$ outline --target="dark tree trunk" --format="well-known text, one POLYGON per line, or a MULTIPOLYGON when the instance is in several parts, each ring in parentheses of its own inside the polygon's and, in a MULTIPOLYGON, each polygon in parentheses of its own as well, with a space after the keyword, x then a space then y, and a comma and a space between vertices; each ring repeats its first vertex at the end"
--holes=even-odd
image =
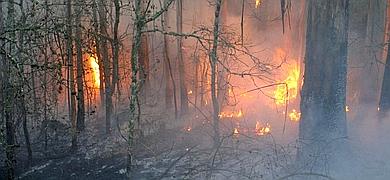
MULTIPOLYGON (((381 92, 379 104, 380 117, 382 118, 386 116, 386 113, 388 113, 390 109, 390 52, 390 26, 390 7, 387 7, 387 43, 386 47, 387 51, 387 55, 385 67, 384 76, 383 76, 381 92)), ((390 0, 388 0, 388 4, 390 1, 390 0)))
POLYGON ((104 103, 104 73, 102 60, 101 55, 101 47, 100 38, 98 34, 99 30, 99 24, 98 15, 97 4, 96 0, 93 0, 92 8, 93 22, 94 32, 95 30, 94 37, 96 45, 96 53, 99 69, 99 77, 100 83, 99 87, 100 103, 101 107, 99 108, 102 108, 104 103))
POLYGON ((85 103, 84 96, 83 80, 84 66, 83 59, 82 42, 81 21, 82 8, 81 1, 79 0, 77 1, 76 12, 76 20, 75 18, 76 25, 75 40, 76 44, 77 72, 77 121, 77 130, 81 131, 84 130, 85 126, 85 106, 84 101, 85 103))
POLYGON ((121 7, 120 9, 120 4, 119 0, 114 0, 115 14, 114 26, 113 31, 114 29, 113 36, 112 48, 113 54, 113 69, 112 88, 112 94, 115 94, 116 88, 117 90, 120 95, 118 83, 119 79, 119 49, 120 51, 119 43, 119 39, 118 35, 120 19, 120 13, 121 7))
MULTIPOLYGON (((388 111, 389 113, 390 107, 390 53, 389 53, 387 55, 387 57, 384 75, 382 85, 380 101, 379 105, 379 109, 381 113, 381 115, 383 118, 388 111)), ((388 53, 389 51, 390 49, 389 44, 387 45, 388 53)))
POLYGON ((73 51, 72 24, 72 2, 71 0, 67 0, 66 3, 66 41, 67 57, 68 73, 67 71, 68 79, 68 88, 69 86, 68 95, 68 96, 69 119, 72 125, 72 131, 71 129, 72 138, 72 142, 71 151, 76 151, 77 149, 77 132, 76 105, 76 95, 74 81, 74 77, 73 56, 73 51))
MULTIPOLYGON (((2 80, 3 92, 2 111, 3 123, 5 120, 5 132, 6 130, 5 139, 5 149, 6 157, 5 161, 6 167, 6 179, 15 179, 16 157, 15 159, 16 147, 16 138, 14 118, 13 117, 15 112, 14 107, 15 88, 13 86, 11 78, 12 68, 10 62, 13 61, 6 56, 3 60, 3 65, 2 80)), ((11 29, 15 28, 15 13, 14 2, 13 0, 9 0, 7 6, 7 17, 6 22, 7 27, 11 29)), ((8 46, 4 46, 7 48, 6 52, 12 55, 15 50, 15 45, 16 37, 15 32, 10 32, 8 37, 10 41, 8 46)), ((1 27, 0 31, 3 31, 4 27, 3 20, 3 13, 0 18, 1 18, 1 27)))
POLYGON ((383 62, 383 48, 385 28, 386 10, 386 0, 369 0, 368 7, 367 26, 365 38, 365 52, 362 64, 363 68, 360 76, 365 78, 361 78, 360 85, 361 92, 360 95, 360 103, 367 104, 371 104, 376 103, 379 95, 379 90, 380 86, 379 75, 380 70, 379 69, 380 63, 377 62, 383 62))
POLYGON ((302 116, 299 129, 299 138, 301 143, 298 152, 298 161, 306 167, 311 167, 315 169, 323 169, 329 158, 335 153, 342 149, 337 146, 347 135, 345 104, 346 98, 347 53, 348 21, 348 6, 349 0, 320 0, 322 1, 309 0, 307 5, 308 11, 307 21, 306 48, 304 83, 301 94, 301 106, 302 116), (313 155, 321 159, 313 164, 309 163, 313 155))

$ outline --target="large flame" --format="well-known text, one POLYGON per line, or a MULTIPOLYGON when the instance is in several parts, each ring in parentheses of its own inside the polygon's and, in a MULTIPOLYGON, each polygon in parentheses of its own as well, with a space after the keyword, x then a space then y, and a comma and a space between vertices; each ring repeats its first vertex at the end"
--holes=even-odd
POLYGON ((92 74, 92 83, 94 88, 100 88, 100 74, 98 62, 97 58, 96 58, 93 56, 89 56, 89 62, 92 74))

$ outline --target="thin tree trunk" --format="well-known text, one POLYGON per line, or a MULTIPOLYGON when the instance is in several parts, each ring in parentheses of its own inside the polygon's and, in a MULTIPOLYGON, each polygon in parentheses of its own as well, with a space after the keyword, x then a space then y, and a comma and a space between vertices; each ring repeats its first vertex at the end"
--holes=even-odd
MULTIPOLYGON (((179 74, 180 94, 180 110, 181 115, 187 113, 188 109, 188 98, 186 82, 186 77, 184 61, 182 47, 183 49, 182 37, 180 36, 178 37, 177 38, 177 51, 179 70, 179 74)), ((182 0, 176 0, 177 6, 176 23, 177 29, 177 33, 181 34, 182 33, 183 25, 183 19, 182 21, 183 12, 182 14, 183 9, 182 0)))
POLYGON ((96 47, 96 54, 98 62, 99 70, 99 77, 100 83, 99 87, 100 99, 100 108, 103 107, 104 103, 104 73, 102 60, 101 55, 102 54, 100 49, 101 49, 100 37, 99 37, 98 33, 99 31, 100 33, 99 28, 98 11, 97 4, 96 0, 93 0, 92 8, 93 22, 94 32, 95 30, 94 36, 96 47))
POLYGON ((218 45, 220 29, 220 16, 222 0, 216 0, 215 15, 214 19, 213 34, 213 42, 212 49, 210 55, 211 78, 211 95, 213 106, 213 118, 214 140, 214 148, 217 148, 220 141, 219 122, 219 113, 220 109, 218 100, 217 95, 217 81, 216 77, 218 73, 217 71, 218 57, 218 45))
POLYGON ((118 90, 118 92, 119 94, 119 88, 118 84, 119 78, 119 64, 118 66, 119 60, 119 41, 118 32, 120 20, 120 5, 119 0, 114 0, 115 14, 114 28, 113 37, 112 49, 113 53, 113 71, 112 86, 112 90, 113 90, 112 94, 115 94, 116 86, 118 90))
MULTIPOLYGON (((23 130, 26 146, 26 148, 28 156, 27 167, 31 167, 32 163, 32 152, 30 140, 30 137, 27 124, 27 110, 25 102, 25 98, 23 94, 21 102, 21 108, 23 120, 23 130)), ((23 93, 25 92, 20 92, 23 93)))
POLYGON ((100 38, 102 57, 101 61, 103 62, 104 77, 105 91, 105 109, 106 129, 106 133, 109 134, 111 133, 111 129, 112 107, 112 99, 111 78, 111 71, 109 59, 107 40, 108 35, 107 30, 107 21, 105 7, 105 1, 103 0, 99 0, 99 4, 98 8, 100 17, 99 19, 100 21, 100 32, 102 36, 100 38))
POLYGON ((139 48, 141 48, 141 41, 142 31, 144 24, 142 21, 142 10, 141 8, 142 0, 135 0, 134 5, 135 14, 134 27, 133 26, 134 31, 132 43, 131 60, 131 68, 132 72, 130 88, 131 89, 130 106, 130 115, 128 127, 128 140, 127 163, 127 172, 128 178, 131 178, 133 167, 134 156, 133 154, 134 138, 134 133, 135 123, 139 116, 137 109, 138 103, 139 84, 138 80, 139 64, 140 58, 139 52, 139 48))
MULTIPOLYGON (((25 139, 27 154, 28 154, 27 167, 31 167, 32 163, 32 152, 30 140, 30 136, 28 131, 27 120, 27 112, 25 95, 23 90, 24 86, 23 82, 21 82, 20 88, 23 88, 19 90, 19 94, 21 94, 20 104, 20 108, 23 121, 22 124, 24 137, 25 139)), ((24 8, 24 0, 20 0, 19 4, 20 8, 21 14, 20 22, 24 25, 26 22, 26 16, 24 8)), ((19 48, 21 52, 25 52, 24 31, 20 31, 19 34, 19 48)), ((18 59, 22 62, 26 61, 22 54, 19 54, 19 55, 18 59)), ((19 73, 23 74, 24 69, 21 69, 19 73)))
POLYGON ((75 22, 76 24, 75 35, 77 63, 77 130, 80 131, 84 130, 85 126, 85 107, 83 79, 84 65, 83 61, 82 40, 81 24, 82 6, 81 2, 83 1, 78 0, 77 2, 75 15, 76 14, 75 22))
POLYGON ((336 154, 343 153, 342 145, 346 142, 342 141, 347 135, 346 114, 345 110, 346 98, 347 55, 348 19, 348 6, 349 0, 325 0, 321 1, 309 0, 308 5, 306 51, 304 81, 301 96, 301 109, 302 113, 299 130, 300 147, 298 150, 298 161, 307 168, 313 168, 314 171, 322 170, 327 167, 326 164, 335 161, 336 154), (314 155, 321 160, 312 162, 314 155))
POLYGON ((67 17, 66 22, 67 20, 66 25, 67 29, 66 34, 67 59, 68 67, 68 88, 69 86, 68 95, 69 120, 70 119, 72 126, 72 145, 71 150, 76 152, 77 148, 77 137, 76 120, 77 122, 76 115, 76 100, 75 96, 76 96, 74 81, 73 53, 72 24, 72 0, 67 0, 66 3, 66 9, 67 7, 66 14, 67 17))
MULTIPOLYGON (((166 107, 167 109, 171 109, 173 103, 174 107, 175 115, 175 119, 177 119, 178 115, 177 99, 176 86, 175 80, 173 74, 170 57, 169 56, 169 50, 168 39, 167 35, 163 34, 164 40, 164 71, 166 88, 165 93, 165 101, 166 107)), ((163 15, 161 25, 162 23, 162 30, 164 31, 166 30, 166 26, 169 25, 169 15, 166 11, 163 15)), ((164 3, 167 3, 167 0, 164 0, 164 3)))

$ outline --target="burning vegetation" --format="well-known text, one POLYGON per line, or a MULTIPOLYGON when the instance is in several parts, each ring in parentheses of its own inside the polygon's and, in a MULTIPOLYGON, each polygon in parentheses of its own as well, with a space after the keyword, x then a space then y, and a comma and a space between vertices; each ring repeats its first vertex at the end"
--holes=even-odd
MULTIPOLYGON (((95 0, 91 1, 71 0, 19 1, 9 0, 0 3, 0 146, 0 157, 5 163, 0 169, 0 179, 219 179, 284 179, 307 176, 333 179, 332 173, 349 162, 345 154, 351 155, 343 145, 357 140, 366 141, 372 129, 387 132, 384 125, 365 124, 364 118, 386 119, 390 110, 390 70, 389 39, 390 5, 383 0, 324 0, 318 1, 292 0, 153 0, 113 1, 95 0), (358 125, 346 119, 362 119, 358 125), (341 159, 342 163, 332 162, 341 159)), ((390 166, 379 159, 372 159, 369 166, 380 165, 387 172, 390 166)), ((367 146, 359 144, 354 151, 365 151, 367 146)))

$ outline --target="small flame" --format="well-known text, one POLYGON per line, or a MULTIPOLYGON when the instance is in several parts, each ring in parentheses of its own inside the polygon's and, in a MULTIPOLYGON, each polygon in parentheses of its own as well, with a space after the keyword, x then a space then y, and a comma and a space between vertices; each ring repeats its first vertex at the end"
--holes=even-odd
POLYGON ((238 128, 234 128, 233 134, 235 135, 239 135, 239 131, 238 128))
POLYGON ((218 116, 221 118, 239 118, 243 116, 243 114, 242 110, 237 111, 239 112, 221 112, 218 116))
POLYGON ((346 106, 345 107, 345 112, 349 112, 350 110, 348 105, 346 106))
POLYGON ((261 4, 261 0, 256 0, 256 2, 255 7, 258 8, 261 4))
POLYGON ((193 93, 192 89, 191 91, 190 89, 188 92, 188 95, 192 95, 193 93))
POLYGON ((300 120, 301 114, 300 112, 297 112, 294 108, 291 113, 289 115, 291 121, 298 122, 300 120))
POLYGON ((257 121, 256 124, 256 130, 255 128, 256 135, 261 136, 269 134, 271 131, 271 127, 269 123, 266 123, 266 126, 263 127, 260 123, 260 122, 257 121))
POLYGON ((380 107, 378 107, 377 109, 378 113, 380 111, 380 107))
POLYGON ((229 97, 230 96, 233 96, 233 91, 231 87, 229 87, 228 92, 229 97))
POLYGON ((186 128, 186 131, 189 132, 193 129, 189 126, 189 127, 186 128))

